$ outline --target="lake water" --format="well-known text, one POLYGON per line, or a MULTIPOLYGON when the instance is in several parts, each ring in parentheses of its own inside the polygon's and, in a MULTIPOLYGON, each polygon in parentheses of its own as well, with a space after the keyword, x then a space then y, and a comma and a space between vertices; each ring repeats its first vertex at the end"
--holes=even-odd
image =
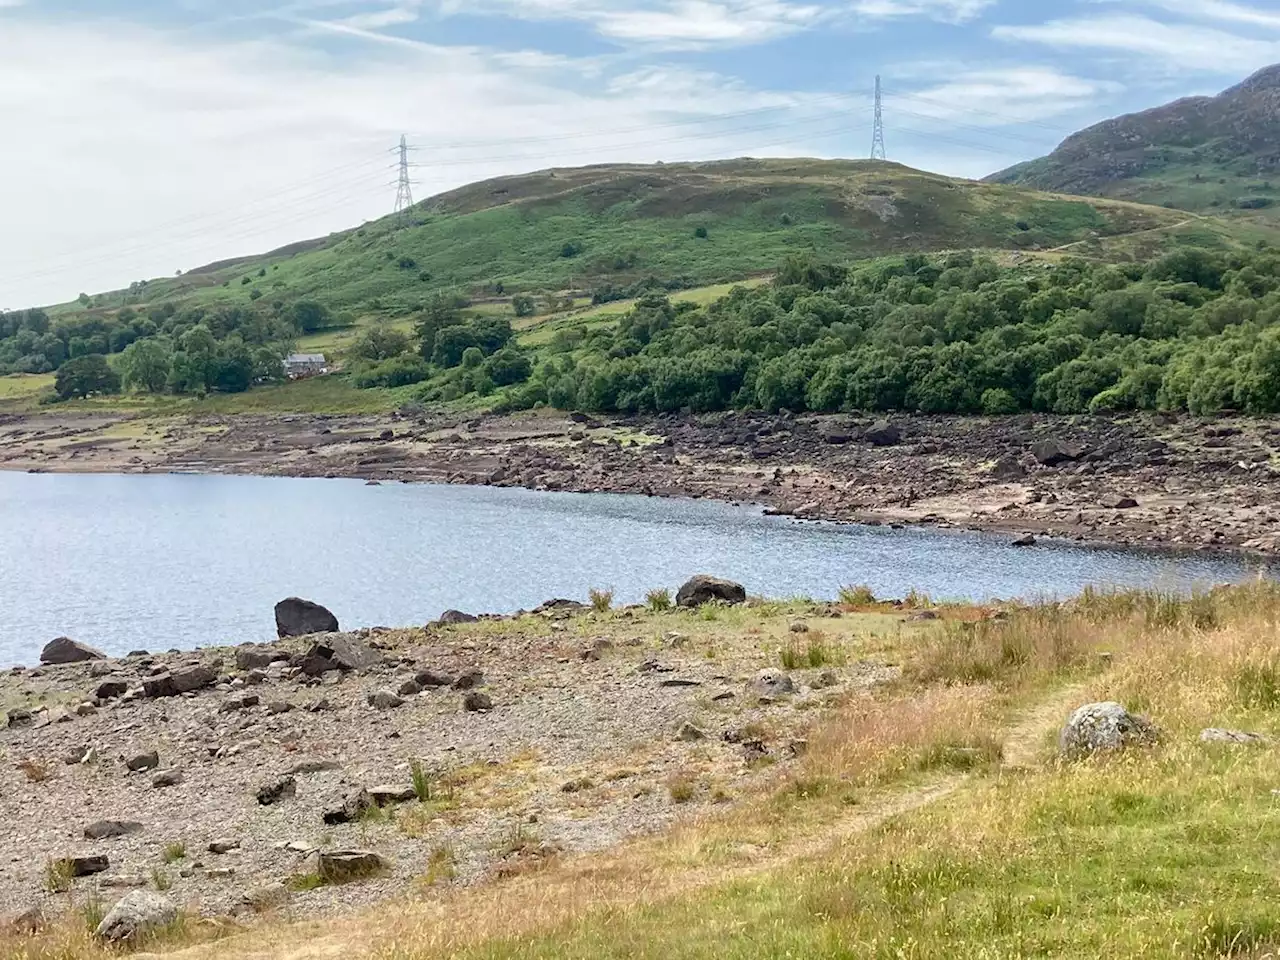
POLYGON ((1255 564, 1199 556, 1175 557, 1051 544, 1018 550, 998 536, 799 523, 763 516, 759 510, 706 502, 447 486, 365 485, 359 481, 176 475, 121 476, 0 474, 0 664, 33 663, 46 640, 66 634, 114 653, 272 639, 274 603, 290 594, 314 599, 333 610, 344 627, 423 624, 450 607, 472 612, 509 612, 560 596, 585 600, 589 587, 614 588, 618 602, 636 602, 653 586, 676 587, 693 573, 706 572, 742 581, 753 594, 833 598, 841 585, 867 583, 878 596, 902 596, 913 587, 939 599, 1069 596, 1089 584, 1186 589, 1256 574, 1255 564))

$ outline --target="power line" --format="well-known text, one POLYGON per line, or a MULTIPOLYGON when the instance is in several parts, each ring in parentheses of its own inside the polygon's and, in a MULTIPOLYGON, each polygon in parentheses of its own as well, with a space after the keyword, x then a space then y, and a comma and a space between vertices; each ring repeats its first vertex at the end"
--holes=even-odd
POLYGON ((883 106, 881 80, 880 75, 876 75, 875 85, 873 140, 871 154, 871 160, 887 160, 887 155, 884 137, 883 106))

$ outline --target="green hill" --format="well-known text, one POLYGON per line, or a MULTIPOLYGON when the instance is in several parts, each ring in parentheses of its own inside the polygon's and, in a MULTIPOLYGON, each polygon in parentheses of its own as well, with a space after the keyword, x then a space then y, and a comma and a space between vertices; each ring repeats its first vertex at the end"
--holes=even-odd
POLYGON ((1050 191, 1122 199, 1204 213, 1232 213, 1273 219, 1280 213, 1280 64, 1261 71, 1217 96, 1187 98, 1150 110, 1109 120, 1068 137, 1051 155, 1022 164, 991 176, 988 181, 1050 191))
POLYGON ((1044 250, 1093 237, 1115 237, 1161 228, 1182 219, 1163 210, 1091 199, 1081 200, 943 177, 885 163, 812 160, 738 160, 699 164, 617 165, 551 170, 482 182, 428 199, 403 218, 385 218, 362 227, 259 256, 209 265, 180 277, 136 284, 129 290, 92 298, 98 309, 168 300, 269 305, 316 298, 332 309, 395 315, 414 311, 433 290, 455 287, 475 296, 530 290, 594 290, 607 285, 622 287, 649 276, 693 286, 768 272, 792 252, 811 251, 821 259, 843 261, 901 252, 965 248, 1044 250))

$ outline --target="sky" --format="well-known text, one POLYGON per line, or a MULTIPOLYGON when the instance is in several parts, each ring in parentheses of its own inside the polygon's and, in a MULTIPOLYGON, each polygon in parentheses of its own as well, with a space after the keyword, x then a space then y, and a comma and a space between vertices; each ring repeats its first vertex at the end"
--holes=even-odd
POLYGON ((1050 151, 1064 136, 1093 122, 1188 95, 1215 93, 1280 58, 1280 3, 1275 0, 0 0, 0 309, 57 302, 346 228, 391 212, 396 194, 395 144, 408 136, 416 200, 483 178, 556 166, 766 156, 866 157, 871 153, 874 77, 882 76, 888 159, 954 176, 978 177, 1050 151))

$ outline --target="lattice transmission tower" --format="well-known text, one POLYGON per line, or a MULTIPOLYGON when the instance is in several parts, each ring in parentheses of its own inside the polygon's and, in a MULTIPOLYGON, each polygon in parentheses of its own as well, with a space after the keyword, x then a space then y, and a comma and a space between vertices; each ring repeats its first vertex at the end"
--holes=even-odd
POLYGON ((871 155, 871 160, 887 160, 884 132, 881 77, 877 74, 875 82, 874 120, 873 141, 871 155))
POLYGON ((410 209, 413 205, 412 186, 414 182, 411 177, 411 167, 409 159, 410 148, 406 137, 402 135, 399 147, 399 176, 398 187, 395 205, 395 214, 402 214, 410 209))

